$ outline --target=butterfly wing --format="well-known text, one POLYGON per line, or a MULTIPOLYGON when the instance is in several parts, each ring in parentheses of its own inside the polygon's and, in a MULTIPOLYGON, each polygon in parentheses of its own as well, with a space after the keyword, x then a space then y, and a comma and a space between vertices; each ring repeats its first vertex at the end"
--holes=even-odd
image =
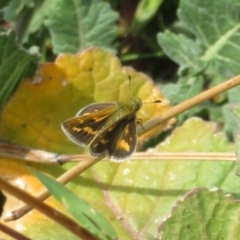
POLYGON ((106 131, 104 135, 100 135, 94 140, 90 146, 90 152, 92 156, 98 156, 102 155, 106 152, 108 154, 110 159, 114 161, 119 161, 124 160, 131 157, 131 155, 135 152, 137 144, 137 138, 135 118, 136 117, 129 119, 124 119, 120 121, 111 127, 106 131))
POLYGON ((94 103, 92 104, 91 104, 81 109, 76 115, 77 116, 81 116, 85 115, 85 116, 90 114, 98 112, 105 109, 106 110, 107 108, 114 107, 114 105, 116 109, 117 104, 115 103, 94 103))
POLYGON ((69 119, 62 123, 62 128, 63 132, 67 135, 70 140, 79 145, 84 147, 88 145, 98 134, 99 129, 100 130, 107 120, 117 108, 117 104, 115 103, 102 103, 100 104, 91 104, 82 109, 78 112, 76 117, 69 119))

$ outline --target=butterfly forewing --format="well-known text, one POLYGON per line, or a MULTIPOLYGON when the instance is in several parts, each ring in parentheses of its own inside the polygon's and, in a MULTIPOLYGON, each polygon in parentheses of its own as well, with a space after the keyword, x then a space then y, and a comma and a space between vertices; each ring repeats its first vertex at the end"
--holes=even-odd
POLYGON ((95 113, 108 108, 113 107, 118 105, 115 103, 100 103, 102 104, 96 103, 92 103, 94 104, 91 104, 81 109, 76 115, 77 116, 88 115, 92 113, 95 113))
POLYGON ((99 156, 105 153, 108 155, 111 160, 115 160, 118 161, 126 159, 130 157, 135 151, 137 143, 137 136, 136 131, 135 116, 134 118, 128 119, 124 119, 114 125, 106 131, 104 135, 100 136, 93 141, 90 147, 90 152, 92 156, 99 156))
POLYGON ((92 104, 82 109, 78 112, 77 117, 76 117, 69 119, 62 123, 62 128, 64 132, 69 138, 71 140, 75 143, 84 147, 91 143, 92 140, 97 136, 99 131, 105 123, 110 116, 111 116, 113 111, 118 107, 115 103, 103 103, 101 104, 92 104))

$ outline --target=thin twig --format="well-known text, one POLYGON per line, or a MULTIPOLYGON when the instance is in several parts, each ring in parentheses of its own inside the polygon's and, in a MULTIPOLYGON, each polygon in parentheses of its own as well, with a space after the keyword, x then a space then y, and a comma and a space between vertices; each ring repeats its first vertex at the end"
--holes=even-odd
POLYGON ((230 89, 240 84, 240 75, 237 76, 229 80, 203 92, 194 97, 179 104, 168 110, 157 117, 147 122, 143 126, 139 126, 137 130, 138 130, 138 134, 141 135, 151 130, 166 121, 193 107, 203 102, 212 98, 217 95, 230 89))
POLYGON ((0 141, 0 157, 8 158, 13 159, 22 160, 40 163, 54 164, 58 163, 57 161, 59 154, 54 153, 45 151, 44 150, 34 149, 24 147, 3 142, 0 141))
MULTIPOLYGON (((65 184, 69 182, 74 178, 96 163, 102 159, 102 158, 95 159, 87 157, 89 158, 83 161, 82 161, 75 166, 73 167, 58 178, 57 181, 63 184, 65 184)), ((21 204, 23 205, 18 206, 5 216, 4 217, 4 221, 10 221, 19 219, 21 217, 33 209, 31 205, 21 204)), ((49 197, 51 195, 47 189, 45 189, 41 191, 36 197, 38 200, 43 201, 49 197)))
MULTIPOLYGON (((131 157, 131 161, 145 160, 158 161, 180 161, 185 160, 200 161, 198 160, 207 161, 236 161, 236 154, 232 153, 210 152, 155 152, 157 153, 149 152, 137 152, 131 157)), ((59 162, 63 163, 68 162, 76 162, 83 161, 83 156, 87 157, 89 155, 85 154, 78 154, 74 155, 65 155, 59 156, 59 162)), ((104 159, 102 160, 107 160, 108 162, 108 159, 104 159)))
POLYGON ((50 218, 64 227, 77 236, 83 239, 88 240, 94 240, 92 239, 98 240, 98 238, 94 236, 94 235, 71 219, 55 209, 46 204, 42 202, 38 199, 32 196, 28 193, 12 185, 5 181, 0 177, 0 189, 7 192, 12 195, 23 201, 33 208, 33 207, 50 218))
MULTIPOLYGON (((25 148, 20 146, 8 144, 0 141, 0 157, 6 157, 12 159, 16 159, 34 162, 39 162, 47 164, 58 164, 56 165, 63 164, 69 162, 76 162, 85 161, 89 158, 89 154, 60 154, 44 151, 42 150, 25 148)), ((131 160, 152 160, 161 161, 170 160, 174 160, 174 161, 187 159, 196 160, 204 160, 215 161, 213 160, 222 161, 236 161, 236 155, 233 153, 223 153, 219 152, 215 153, 191 152, 136 152, 131 158, 131 160)), ((102 160, 108 160, 107 158, 102 160)))
POLYGON ((9 237, 10 235, 13 239, 24 240, 31 240, 31 239, 25 236, 17 231, 13 229, 12 229, 4 224, 0 222, 0 231, 8 235, 9 237))

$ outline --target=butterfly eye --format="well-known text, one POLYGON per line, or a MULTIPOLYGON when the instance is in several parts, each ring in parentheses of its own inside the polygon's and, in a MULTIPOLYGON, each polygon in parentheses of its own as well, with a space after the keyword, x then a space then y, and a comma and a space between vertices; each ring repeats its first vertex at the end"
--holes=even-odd
POLYGON ((139 103, 135 105, 135 111, 138 111, 140 109, 142 104, 139 102, 139 103))
POLYGON ((140 98, 136 97, 132 97, 131 100, 131 104, 134 108, 134 111, 137 111, 141 108, 142 104, 142 100, 140 98))

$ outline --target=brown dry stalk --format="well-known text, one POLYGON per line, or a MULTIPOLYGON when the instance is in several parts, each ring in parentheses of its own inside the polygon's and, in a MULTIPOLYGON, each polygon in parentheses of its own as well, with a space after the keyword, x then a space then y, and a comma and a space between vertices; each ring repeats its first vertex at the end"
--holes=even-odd
MULTIPOLYGON (((230 89, 240 84, 240 76, 237 76, 208 90, 207 90, 188 100, 183 102, 176 106, 163 113, 159 116, 151 120, 144 124, 144 128, 140 127, 138 129, 139 136, 140 135, 150 130, 169 119, 174 117, 183 112, 203 102, 212 98, 217 95, 230 89)), ((89 157, 86 160, 79 163, 71 169, 58 178, 57 181, 58 181, 64 184, 76 177, 84 171, 102 159, 103 158, 93 159, 89 157)), ((22 205, 19 207, 15 208, 12 212, 20 217, 22 216, 32 209, 32 208, 27 205, 22 205)), ((44 200, 51 195, 47 190, 43 190, 37 197, 39 200, 44 200)), ((17 218, 11 217, 5 218, 5 221, 9 221, 17 218)))
POLYGON ((46 204, 42 202, 38 199, 34 197, 22 190, 10 184, 4 180, 0 177, 0 189, 9 193, 13 195, 19 199, 23 201, 32 207, 33 207, 53 220, 64 227, 77 236, 82 239, 89 240, 97 240, 100 238, 98 238, 91 233, 86 229, 81 226, 71 219, 55 209, 46 204))
MULTIPOLYGON (((12 239, 25 240, 31 240, 31 239, 27 237, 15 230, 0 222, 0 232, 5 233, 7 235, 12 237, 12 239)), ((1 239, 3 239, 2 237, 1 239)))
MULTIPOLYGON (((89 154, 63 154, 59 155, 59 154, 46 151, 42 150, 25 148, 20 146, 10 144, 2 142, 0 142, 0 157, 10 158, 11 159, 15 159, 21 161, 25 160, 26 161, 40 163, 57 165, 62 164, 69 162, 77 162, 84 161, 89 158, 89 154)), ((214 153, 212 152, 208 153, 200 152, 136 152, 131 158, 131 160, 152 160, 159 161, 172 160, 174 161, 190 159, 192 160, 223 161, 236 161, 236 156, 233 152, 226 153, 218 152, 214 153)), ((102 160, 108 160, 107 158, 102 160)))
MULTIPOLYGON (((236 154, 232 153, 224 152, 225 153, 219 152, 168 152, 137 152, 131 157, 131 161, 139 161, 139 159, 143 160, 156 161, 180 161, 185 160, 200 161, 198 160, 207 161, 236 161, 236 154)), ((60 156, 59 160, 61 163, 70 162, 77 162, 82 161, 88 157, 90 155, 86 154, 77 154, 75 155, 64 155, 60 156)), ((104 159, 102 160, 107 160, 108 162, 108 159, 104 159)))
POLYGON ((163 113, 157 117, 151 120, 144 124, 144 128, 140 127, 138 127, 138 131, 139 135, 141 135, 148 131, 149 131, 156 127, 162 123, 172 118, 189 109, 201 103, 214 97, 219 94, 228 90, 240 84, 240 75, 237 76, 227 81, 209 89, 197 95, 192 98, 185 101, 177 105, 163 113))
MULTIPOLYGON (((89 158, 83 161, 82 161, 60 176, 57 180, 60 183, 65 184, 69 182, 77 176, 83 172, 102 159, 102 158, 97 159, 89 158)), ((21 217, 33 209, 31 205, 23 204, 19 206, 18 206, 10 212, 5 215, 3 219, 5 220, 3 221, 10 221, 19 219, 21 217)), ((35 197, 39 200, 42 201, 46 200, 49 196, 51 196, 50 192, 46 189, 44 189, 35 197)))

